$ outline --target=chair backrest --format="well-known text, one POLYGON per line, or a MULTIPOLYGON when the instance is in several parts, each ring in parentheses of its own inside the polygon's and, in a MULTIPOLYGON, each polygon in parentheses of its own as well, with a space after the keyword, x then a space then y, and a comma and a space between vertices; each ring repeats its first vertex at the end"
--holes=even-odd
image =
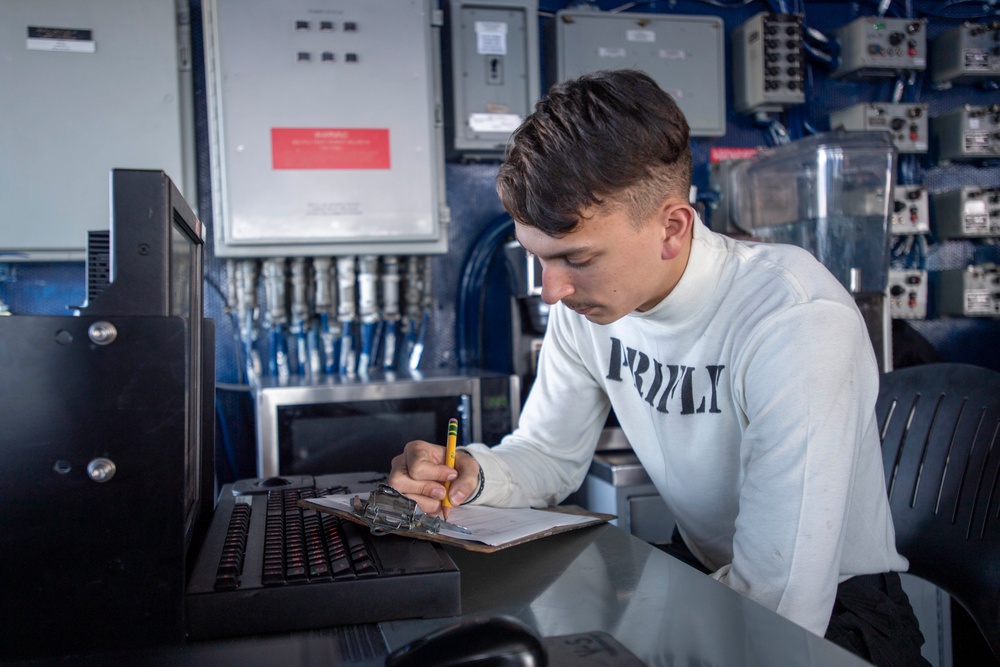
POLYGON ((1000 372, 964 364, 931 364, 895 370, 882 377, 877 407, 887 485, 899 552, 910 560, 910 572, 944 589, 971 614, 996 656, 1000 658, 1000 434, 1000 372))

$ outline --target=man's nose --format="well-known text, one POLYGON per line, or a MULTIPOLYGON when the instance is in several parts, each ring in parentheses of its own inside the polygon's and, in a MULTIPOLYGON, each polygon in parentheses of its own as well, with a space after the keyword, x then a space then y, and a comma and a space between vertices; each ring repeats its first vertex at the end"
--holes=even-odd
POLYGON ((547 304, 552 305, 571 295, 575 290, 571 282, 565 272, 560 270, 556 267, 549 266, 547 267, 543 266, 542 279, 542 287, 541 298, 547 304))

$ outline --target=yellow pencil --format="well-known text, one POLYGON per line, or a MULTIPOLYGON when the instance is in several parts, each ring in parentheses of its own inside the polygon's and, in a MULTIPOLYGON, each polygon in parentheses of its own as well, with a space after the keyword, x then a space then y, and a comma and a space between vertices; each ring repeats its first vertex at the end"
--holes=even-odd
MULTIPOLYGON (((445 460, 445 464, 454 470, 456 459, 456 451, 458 428, 458 421, 455 417, 449 420, 448 427, 445 460)), ((450 486, 450 482, 445 482, 445 496, 442 502, 442 507, 451 507, 452 505, 448 496, 450 486)))

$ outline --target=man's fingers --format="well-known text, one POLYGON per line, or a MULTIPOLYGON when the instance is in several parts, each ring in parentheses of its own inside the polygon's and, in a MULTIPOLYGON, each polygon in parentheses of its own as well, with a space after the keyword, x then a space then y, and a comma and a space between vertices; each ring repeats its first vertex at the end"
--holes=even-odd
POLYGON ((445 482, 449 483, 448 495, 452 504, 456 506, 462 503, 475 491, 478 484, 479 465, 472 456, 462 450, 458 454, 455 470, 444 464, 445 447, 422 441, 412 441, 405 446, 403 453, 393 458, 388 481, 389 485, 415 501, 422 510, 429 514, 447 513, 448 508, 443 508, 441 503, 446 493, 445 482))
POLYGON ((456 468, 458 475, 455 480, 450 483, 448 496, 453 506, 458 506, 468 498, 477 488, 479 477, 479 465, 471 455, 466 452, 462 451, 456 461, 456 468))

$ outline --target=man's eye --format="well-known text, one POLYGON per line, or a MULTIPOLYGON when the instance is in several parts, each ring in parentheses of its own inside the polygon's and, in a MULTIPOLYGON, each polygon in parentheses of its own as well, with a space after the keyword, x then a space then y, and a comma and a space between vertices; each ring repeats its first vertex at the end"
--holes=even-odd
POLYGON ((573 268, 581 268, 585 267, 591 263, 591 259, 579 260, 574 260, 569 258, 565 258, 565 262, 568 267, 573 268))

